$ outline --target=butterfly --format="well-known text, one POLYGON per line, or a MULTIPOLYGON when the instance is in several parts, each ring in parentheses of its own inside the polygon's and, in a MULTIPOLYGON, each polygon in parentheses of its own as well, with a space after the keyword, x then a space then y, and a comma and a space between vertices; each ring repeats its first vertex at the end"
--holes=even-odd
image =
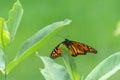
POLYGON ((84 55, 88 52, 93 53, 95 53, 96 55, 97 52, 98 51, 93 48, 82 43, 77 42, 75 41, 71 41, 67 39, 64 40, 64 41, 57 45, 53 51, 51 52, 51 56, 49 57, 53 58, 53 59, 58 57, 62 55, 62 50, 61 52, 60 46, 61 44, 65 45, 65 46, 68 50, 71 55, 71 56, 84 55))

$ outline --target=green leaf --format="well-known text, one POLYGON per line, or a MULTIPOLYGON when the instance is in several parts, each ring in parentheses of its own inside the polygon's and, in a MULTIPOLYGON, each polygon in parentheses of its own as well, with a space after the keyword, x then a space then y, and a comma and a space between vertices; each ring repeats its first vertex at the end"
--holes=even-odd
POLYGON ((47 42, 45 41, 59 30, 63 28, 63 26, 67 25, 72 21, 70 20, 66 20, 64 21, 56 22, 52 24, 47 26, 39 31, 34 35, 24 42, 22 46, 21 46, 19 51, 15 59, 8 64, 7 69, 7 73, 8 73, 18 64, 22 61, 24 60, 22 59, 24 59, 30 55, 38 49, 45 43, 43 42, 47 42))
POLYGON ((46 80, 72 80, 69 75, 66 71, 64 67, 65 66, 60 65, 56 63, 51 59, 47 57, 40 57, 43 62, 45 67, 43 68, 45 69, 41 69, 41 72, 45 79, 46 80))
POLYGON ((9 33, 7 29, 6 23, 3 18, 0 18, 0 47, 5 49, 9 44, 10 42, 10 37, 9 33))
POLYGON ((0 72, 1 70, 4 74, 5 73, 4 68, 5 70, 5 56, 3 55, 5 55, 1 48, 0 49, 0 72))
POLYGON ((15 35, 18 28, 23 14, 23 10, 22 6, 19 1, 20 0, 17 0, 14 4, 12 9, 9 11, 9 15, 8 19, 6 23, 7 23, 8 29, 10 33, 12 41, 13 41, 15 35))
POLYGON ((66 46, 61 46, 62 54, 62 58, 67 70, 70 75, 70 76, 72 79, 73 80, 80 80, 80 75, 79 77, 78 71, 76 65, 76 63, 72 56, 71 56, 69 52, 68 54, 68 50, 64 47, 66 46))
POLYGON ((119 70, 120 70, 120 52, 116 52, 118 53, 115 53, 104 60, 99 64, 98 63, 97 67, 94 68, 90 74, 89 73, 85 80, 106 80, 112 75, 119 70))

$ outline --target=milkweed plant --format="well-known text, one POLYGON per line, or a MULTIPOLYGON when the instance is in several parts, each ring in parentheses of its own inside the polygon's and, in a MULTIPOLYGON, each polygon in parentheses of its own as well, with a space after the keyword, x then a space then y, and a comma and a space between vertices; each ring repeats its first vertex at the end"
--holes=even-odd
MULTIPOLYGON (((70 24, 71 20, 67 19, 66 19, 63 21, 55 22, 45 27, 37 32, 32 36, 25 41, 23 43, 20 47, 20 48, 16 54, 15 58, 11 61, 8 64, 6 60, 7 48, 8 47, 13 43, 15 35, 19 26, 20 22, 22 18, 23 13, 23 9, 21 4, 19 0, 17 0, 14 4, 12 8, 9 12, 8 14, 8 18, 7 20, 1 17, 0 18, 0 70, 3 74, 4 76, 4 80, 7 80, 7 77, 14 68, 22 61, 38 49, 52 36, 66 25, 70 24)), ((54 60, 48 57, 43 56, 39 56, 39 57, 42 61, 44 64, 44 69, 40 68, 40 71, 46 80, 105 80, 107 79, 120 69, 120 52, 115 53, 107 58, 101 62, 85 77, 79 76, 75 61, 69 54, 66 49, 62 45, 62 52, 63 52, 62 56, 61 60, 62 59, 65 65, 65 66, 59 64, 55 62, 54 63, 55 58, 54 60)))

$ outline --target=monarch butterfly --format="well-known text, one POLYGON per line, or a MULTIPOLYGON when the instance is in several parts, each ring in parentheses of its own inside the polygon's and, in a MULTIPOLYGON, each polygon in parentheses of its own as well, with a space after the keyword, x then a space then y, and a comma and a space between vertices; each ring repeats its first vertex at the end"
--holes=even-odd
POLYGON ((56 46, 54 50, 53 50, 51 54, 51 58, 53 58, 53 59, 58 57, 61 56, 62 52, 60 48, 60 46, 61 44, 65 45, 68 49, 69 53, 70 51, 71 56, 84 55, 88 52, 95 53, 96 55, 97 51, 95 49, 82 43, 77 42, 75 41, 71 41, 67 39, 64 40, 66 41, 64 41, 56 46))

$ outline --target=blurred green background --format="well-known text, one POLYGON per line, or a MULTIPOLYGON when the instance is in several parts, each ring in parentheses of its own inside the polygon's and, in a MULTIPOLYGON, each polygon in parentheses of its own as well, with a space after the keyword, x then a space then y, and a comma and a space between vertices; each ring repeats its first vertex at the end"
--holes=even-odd
MULTIPOLYGON (((51 51, 53 50, 55 46, 64 40, 64 38, 67 38, 71 40, 78 41, 84 43, 93 47, 98 51, 98 55, 90 54, 89 54, 85 56, 79 56, 75 57, 75 58, 77 65, 79 74, 84 76, 84 77, 100 62, 107 57, 115 53, 116 52, 120 51, 120 36, 116 29, 119 28, 120 16, 120 0, 20 0, 21 3, 24 9, 24 12, 22 20, 15 38, 13 45, 10 46, 7 51, 7 61, 10 62, 15 56, 18 50, 20 45, 28 38, 36 32, 41 29, 47 25, 57 21, 59 21, 63 20, 67 18, 72 20, 72 23, 64 28, 48 40, 38 51, 40 56, 50 56, 51 51)), ((17 66, 8 76, 8 80, 44 80, 39 70, 39 68, 43 68, 43 64, 39 58, 34 53, 26 59, 17 66)), ((8 11, 12 8, 13 4, 16 0, 10 0, 4 1, 6 0, 1 0, 0 3, 0 17, 4 17, 6 20, 8 16, 8 11)), ((112 76, 109 80, 119 80, 120 78, 120 71, 117 72, 117 73, 112 76)), ((60 64, 63 64, 60 57, 54 61, 60 64)), ((1 80, 3 75, 0 72, 0 80, 1 80)))

